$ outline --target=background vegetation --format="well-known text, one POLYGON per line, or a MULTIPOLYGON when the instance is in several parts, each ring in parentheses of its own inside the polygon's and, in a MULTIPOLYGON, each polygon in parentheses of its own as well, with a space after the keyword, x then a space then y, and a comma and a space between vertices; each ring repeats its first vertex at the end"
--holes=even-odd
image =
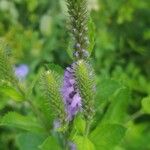
MULTIPOLYGON (((118 123, 125 125, 128 127, 125 137, 115 149, 116 150, 150 150, 150 75, 150 8, 150 2, 146 0, 89 0, 88 8, 91 14, 92 19, 95 24, 95 46, 92 55, 92 62, 94 66, 98 85, 97 88, 97 96, 96 100, 97 112, 96 116, 99 121, 104 114, 104 121, 118 123)), ((65 0, 0 0, 0 39, 5 40, 12 52, 16 66, 22 64, 26 64, 29 68, 29 72, 23 84, 27 86, 35 79, 41 66, 50 62, 61 65, 63 69, 72 62, 68 54, 69 41, 68 24, 68 16, 65 3, 65 0)), ((41 137, 37 138, 36 134, 24 133, 20 134, 19 130, 9 127, 0 126, 0 150, 36 150, 33 143, 38 143, 41 137), (29 146, 29 139, 33 139, 29 146)), ((15 97, 10 97, 7 91, 5 93, 0 88, 0 118, 10 111, 15 111, 24 114, 30 114, 30 110, 26 102, 14 101, 15 97)), ((40 91, 35 89, 34 94, 38 102, 37 105, 41 105, 40 91)))

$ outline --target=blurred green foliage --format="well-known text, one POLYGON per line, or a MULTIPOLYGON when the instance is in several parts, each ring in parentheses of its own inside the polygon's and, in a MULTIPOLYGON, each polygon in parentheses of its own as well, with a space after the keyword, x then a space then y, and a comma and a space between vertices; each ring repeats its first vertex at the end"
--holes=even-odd
MULTIPOLYGON (((110 132, 112 137, 116 137, 114 141, 109 141, 109 145, 116 146, 121 137, 125 130, 122 126, 114 125, 109 125, 109 123, 117 123, 122 124, 128 128, 125 136, 120 145, 115 148, 115 150, 150 150, 150 102, 149 98, 150 92, 150 14, 150 1, 146 0, 88 0, 89 2, 88 8, 91 13, 91 17, 95 24, 95 39, 96 43, 92 54, 93 58, 92 60, 95 70, 98 84, 97 89, 98 92, 96 101, 97 105, 97 117, 96 122, 108 123, 108 126, 101 126, 101 128, 96 128, 91 135, 91 141, 94 143, 96 139, 92 139, 93 135, 98 140, 104 141, 110 137, 110 132), (101 139, 97 133, 102 130, 101 134, 106 136, 101 139)), ((5 40, 8 44, 14 56, 14 62, 16 65, 21 64, 28 64, 30 71, 23 86, 28 86, 31 81, 35 79, 40 67, 47 64, 49 62, 60 64, 63 68, 72 62, 67 53, 69 45, 69 40, 67 14, 65 0, 0 0, 0 39, 5 40)), ((43 136, 27 133, 18 133, 18 130, 1 126, 0 127, 0 150, 28 150, 26 149, 36 150, 37 143, 42 142, 40 148, 46 150, 48 140, 53 142, 52 137, 48 137, 46 141, 42 145, 43 136), (35 139, 34 142, 29 142, 28 138, 35 139)), ((9 111, 16 111, 23 114, 33 114, 29 111, 29 107, 26 102, 14 101, 15 97, 9 97, 9 92, 15 92, 12 87, 6 87, 5 93, 0 89, 0 117, 9 111)), ((30 117, 26 118, 16 113, 15 116, 19 118, 19 122, 14 122, 15 126, 21 126, 27 130, 29 130, 34 127, 39 131, 42 128, 34 121, 29 126, 23 122, 31 119, 30 117)), ((33 89, 33 93, 36 97, 38 107, 44 110, 42 103, 42 99, 37 89, 33 89)), ((88 142, 88 139, 82 139, 82 137, 74 137, 77 143, 83 141, 91 145, 88 147, 93 147, 92 143, 88 142)), ((13 118, 8 115, 1 120, 2 124, 8 124, 11 118, 13 122, 13 118)), ((107 150, 107 144, 100 142, 99 144, 105 148, 101 149, 107 150)), ((13 112, 10 116, 14 116, 13 112)))

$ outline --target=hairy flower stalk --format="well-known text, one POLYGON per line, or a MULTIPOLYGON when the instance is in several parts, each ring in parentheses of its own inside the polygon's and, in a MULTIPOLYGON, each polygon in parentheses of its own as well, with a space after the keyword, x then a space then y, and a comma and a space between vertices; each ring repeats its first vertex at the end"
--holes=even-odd
POLYGON ((87 49, 89 45, 88 30, 87 23, 88 25, 88 19, 87 4, 87 0, 65 0, 67 1, 68 11, 69 15, 70 15, 71 31, 74 41, 74 57, 78 59, 86 58, 90 55, 89 54, 87 50, 87 49))

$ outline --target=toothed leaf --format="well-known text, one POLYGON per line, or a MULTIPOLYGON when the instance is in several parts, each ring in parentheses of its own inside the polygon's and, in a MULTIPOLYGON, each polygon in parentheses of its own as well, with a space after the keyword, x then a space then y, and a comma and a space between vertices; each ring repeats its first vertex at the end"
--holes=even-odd
POLYGON ((76 145, 78 150, 95 150, 94 144, 86 137, 79 136, 75 136, 73 140, 76 145))
POLYGON ((17 147, 18 145, 19 150, 38 150, 39 145, 42 143, 45 138, 42 134, 28 133, 21 133, 21 135, 20 133, 18 137, 17 135, 16 142, 17 147))
POLYGON ((96 149, 105 150, 111 150, 115 148, 115 146, 117 146, 121 141, 124 136, 125 136, 126 128, 120 125, 116 124, 105 124, 103 125, 99 124, 96 128, 91 134, 90 137, 91 141, 95 144, 96 149))
POLYGON ((58 142, 57 141, 54 137, 50 136, 42 143, 43 144, 39 146, 40 150, 47 150, 51 149, 56 150, 61 150, 61 149, 58 142))

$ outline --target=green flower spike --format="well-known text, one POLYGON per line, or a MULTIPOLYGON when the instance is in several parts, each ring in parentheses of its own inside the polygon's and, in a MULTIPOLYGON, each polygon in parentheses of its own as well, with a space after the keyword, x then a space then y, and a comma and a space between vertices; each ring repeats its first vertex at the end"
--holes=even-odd
POLYGON ((88 121, 92 120, 95 112, 94 111, 94 100, 95 90, 96 92, 95 87, 95 85, 94 72, 92 68, 88 62, 84 60, 80 60, 78 61, 77 61, 75 69, 75 77, 77 85, 77 87, 79 91, 80 95, 82 99, 82 103, 83 113, 85 117, 85 119, 90 120, 88 121))
POLYGON ((14 75, 13 66, 12 59, 11 61, 10 55, 10 51, 6 44, 4 42, 0 41, 0 80, 8 81, 13 84, 15 84, 16 80, 14 75))
POLYGON ((87 4, 87 0, 66 0, 67 2, 68 12, 70 16, 71 31, 74 41, 74 54, 75 58, 79 59, 83 58, 87 58, 89 55, 88 51, 87 50, 89 45, 88 32, 88 17, 87 4))
POLYGON ((61 82, 59 75, 56 73, 50 70, 42 74, 41 79, 41 90, 43 93, 45 97, 48 101, 50 105, 50 107, 51 107, 55 118, 57 118, 60 122, 61 125, 64 125, 66 121, 66 116, 65 107, 60 91, 61 85, 60 80, 61 82))

